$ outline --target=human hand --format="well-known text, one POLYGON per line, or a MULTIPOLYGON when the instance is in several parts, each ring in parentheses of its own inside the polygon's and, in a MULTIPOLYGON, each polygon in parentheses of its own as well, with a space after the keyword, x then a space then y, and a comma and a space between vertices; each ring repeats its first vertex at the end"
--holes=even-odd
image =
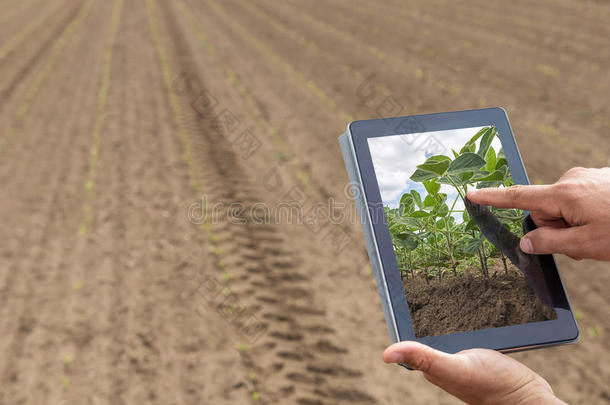
POLYGON ((566 404, 555 396, 550 386, 544 379, 522 364, 511 358, 493 350, 483 349, 475 349, 467 350, 454 354, 447 354, 416 342, 399 342, 387 348, 383 354, 383 360, 388 363, 404 363, 414 369, 422 372, 427 380, 465 402, 469 404, 492 404, 496 405, 511 404, 527 405, 532 404, 566 404))
POLYGON ((549 185, 517 185, 506 188, 489 188, 471 191, 467 195, 469 200, 482 205, 489 205, 501 208, 516 208, 530 211, 531 217, 539 228, 528 233, 521 239, 520 246, 525 253, 536 254, 562 253, 576 259, 589 258, 600 260, 610 260, 610 168, 596 169, 574 168, 566 172, 556 183, 549 185))

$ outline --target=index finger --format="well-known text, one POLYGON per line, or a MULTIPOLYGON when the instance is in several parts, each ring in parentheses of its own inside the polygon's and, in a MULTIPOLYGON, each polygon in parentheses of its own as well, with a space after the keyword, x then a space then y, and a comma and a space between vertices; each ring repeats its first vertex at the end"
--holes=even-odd
POLYGON ((483 205, 492 206, 500 208, 516 208, 531 211, 552 211, 555 203, 556 195, 550 185, 515 185, 507 188, 487 188, 471 191, 467 193, 467 198, 473 202, 483 205))

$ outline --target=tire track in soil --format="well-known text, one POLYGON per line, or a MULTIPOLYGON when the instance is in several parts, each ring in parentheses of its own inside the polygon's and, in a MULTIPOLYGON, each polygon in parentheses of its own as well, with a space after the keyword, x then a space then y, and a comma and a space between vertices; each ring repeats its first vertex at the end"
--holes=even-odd
POLYGON ((11 57, 10 53, 6 54, 9 58, 5 61, 0 61, 0 76, 7 79, 3 87, 0 91, 0 112, 1 114, 6 103, 16 89, 43 57, 53 48, 53 44, 61 37, 61 33, 70 22, 76 19, 84 3, 76 0, 72 0, 73 7, 59 7, 58 9, 50 19, 55 20, 59 20, 56 25, 50 24, 44 24, 32 34, 31 43, 40 44, 34 53, 30 55, 26 52, 30 49, 24 45, 18 49, 24 49, 25 55, 22 57, 26 59, 17 71, 11 63, 19 63, 17 57, 11 57), (16 71, 18 72, 11 77, 8 73, 16 71))
MULTIPOLYGON (((163 98, 162 87, 155 87, 153 95, 143 93, 149 90, 147 83, 162 83, 162 79, 155 73, 140 71, 139 67, 154 65, 154 55, 146 54, 146 63, 142 65, 132 60, 138 56, 131 52, 127 57, 127 64, 134 63, 128 74, 116 73, 121 78, 131 77, 119 86, 121 94, 116 107, 121 111, 135 105, 135 111, 118 116, 119 123, 113 134, 120 127, 126 136, 109 143, 114 145, 112 161, 119 159, 113 177, 104 183, 111 185, 121 184, 120 188, 110 194, 116 197, 107 204, 118 205, 116 215, 125 217, 116 221, 113 238, 122 242, 114 243, 113 255, 123 258, 119 266, 114 266, 114 290, 109 293, 114 297, 110 313, 114 314, 109 330, 114 330, 109 356, 111 361, 106 374, 112 385, 111 403, 173 403, 176 399, 176 386, 181 388, 178 393, 179 403, 201 403, 202 399, 190 373, 197 373, 197 365, 182 358, 182 353, 173 353, 174 348, 186 345, 187 335, 197 329, 188 318, 183 322, 185 308, 171 299, 178 288, 168 275, 164 260, 166 245, 179 245, 184 242, 167 235, 180 235, 185 232, 179 225, 160 219, 159 211, 167 208, 171 196, 184 195, 183 178, 163 169, 171 166, 170 161, 179 159, 177 140, 167 137, 172 133, 164 128, 163 112, 168 111, 158 100, 163 98), (153 255, 147 252, 148 246, 155 246, 158 252, 153 255), (124 93, 129 85, 135 83, 132 92, 124 93), (138 195, 139 205, 134 207, 134 195, 138 195), (150 123, 144 131, 143 123, 150 123), (175 327, 181 328, 177 334, 175 327), (151 164, 151 158, 157 161, 151 164)), ((131 19, 141 20, 141 10, 131 7, 125 12, 131 19)), ((197 357, 197 342, 188 350, 197 357)), ((142 24, 135 24, 132 28, 142 30, 142 24)), ((143 32, 137 32, 138 40, 142 40, 143 32)))
MULTIPOLYGON (((344 401, 370 403, 375 399, 355 389, 360 372, 341 370, 338 366, 345 351, 331 340, 332 331, 319 324, 325 313, 315 306, 315 294, 307 286, 308 277, 282 245, 282 234, 270 225, 254 225, 249 213, 242 213, 238 218, 246 223, 240 226, 224 222, 213 227, 220 240, 217 246, 230 253, 236 269, 232 286, 238 297, 248 303, 270 328, 260 342, 242 355, 244 363, 262 376, 263 386, 262 397, 271 403, 280 398, 284 401, 288 398, 302 404, 344 401), (326 331, 328 336, 319 337, 326 331)), ((214 203, 228 204, 238 201, 249 207, 260 201, 237 155, 223 134, 213 128, 210 115, 200 109, 201 116, 187 108, 185 124, 193 136, 192 149, 198 163, 206 194, 214 203)), ((170 38, 177 52, 176 59, 182 71, 196 64, 178 26, 174 12, 164 2, 164 9, 170 38)), ((204 88, 203 80, 197 75, 193 75, 193 88, 204 88)), ((198 95, 192 92, 189 98, 193 99, 198 95)))
MULTIPOLYGON (((162 378, 159 399, 162 404, 176 401, 174 393, 178 387, 179 403, 200 403, 198 397, 214 398, 223 403, 236 403, 235 395, 239 396, 238 403, 248 402, 248 396, 243 394, 243 389, 247 384, 242 381, 233 384, 229 376, 245 375, 234 351, 227 352, 227 342, 237 341, 236 330, 219 315, 203 297, 199 303, 192 303, 193 294, 189 294, 186 290, 193 287, 184 283, 177 283, 178 279, 173 273, 163 292, 172 291, 175 296, 167 301, 172 305, 163 304, 165 309, 170 308, 178 313, 168 314, 169 319, 160 319, 156 329, 159 337, 159 346, 167 347, 164 359, 163 369, 167 369, 169 376, 162 378), (205 363, 201 362, 202 357, 206 359, 205 363), (214 324, 213 328, 205 327, 214 324)), ((182 158, 172 162, 181 169, 183 183, 186 187, 183 198, 177 197, 176 201, 187 201, 193 198, 193 190, 200 194, 199 178, 192 157, 189 135, 183 125, 181 107, 172 89, 172 82, 170 66, 162 39, 169 36, 164 30, 162 36, 153 1, 147 1, 146 6, 150 31, 155 52, 159 72, 162 76, 160 89, 165 108, 161 108, 159 120, 161 124, 172 123, 172 128, 163 127, 165 134, 178 132, 178 136, 164 137, 164 142, 170 140, 179 144, 178 148, 182 153, 182 158)), ((195 275, 202 269, 198 265, 207 263, 207 257, 203 256, 203 263, 197 260, 201 254, 198 247, 203 245, 201 229, 196 229, 195 257, 190 258, 191 263, 185 263, 184 258, 194 253, 192 244, 185 247, 190 249, 180 249, 181 241, 174 236, 160 247, 173 248, 178 256, 178 263, 173 264, 178 275, 190 270, 187 266, 197 263, 194 270, 195 275)), ((193 230, 192 224, 187 222, 188 227, 193 230)))
MULTIPOLYGON (((32 246, 28 253, 16 260, 15 267, 5 285, 5 291, 15 295, 16 303, 6 303, 7 296, 3 295, 3 308, 11 308, 12 316, 3 316, 9 323, 1 329, 15 332, 11 335, 7 335, 8 347, 3 352, 12 354, 7 360, 2 373, 2 381, 9 388, 1 394, 14 399, 27 394, 31 391, 20 389, 14 392, 13 387, 25 376, 28 384, 40 388, 41 392, 48 392, 49 388, 49 375, 42 376, 37 373, 40 366, 48 366, 54 361, 49 359, 54 353, 47 348, 53 344, 45 339, 45 332, 58 330, 50 321, 49 312, 54 313, 56 308, 48 303, 60 301, 52 294, 61 294, 61 289, 66 273, 61 261, 64 256, 55 254, 64 248, 53 235, 62 234, 69 219, 70 208, 66 210, 66 196, 74 193, 72 180, 78 179, 80 171, 76 169, 84 163, 77 158, 65 159, 65 151, 79 146, 79 127, 88 121, 75 112, 84 106, 89 93, 85 90, 92 83, 84 73, 79 84, 83 90, 78 97, 73 98, 68 111, 71 111, 67 120, 53 120, 43 130, 53 133, 54 126, 60 138, 44 137, 37 146, 46 152, 43 166, 31 165, 27 166, 33 173, 24 172, 25 178, 34 179, 29 190, 34 190, 37 198, 41 198, 38 192, 47 189, 52 191, 42 194, 42 201, 36 201, 38 207, 42 207, 40 213, 35 213, 35 218, 41 218, 41 223, 34 219, 28 223, 29 237, 33 240, 25 246, 32 246), (33 350, 44 346, 45 359, 32 358, 26 349, 33 350), (37 377, 42 377, 43 381, 31 381, 37 377), (49 181, 48 173, 56 173, 49 181), (56 266, 52 264, 57 260, 60 264, 56 266)), ((78 58, 86 57, 90 53, 79 49, 78 58)), ((81 45, 87 45, 84 41, 91 38, 84 36, 81 45)), ((67 73, 70 78, 74 71, 70 68, 67 73)), ((66 244, 70 245, 69 241, 62 240, 66 244)))

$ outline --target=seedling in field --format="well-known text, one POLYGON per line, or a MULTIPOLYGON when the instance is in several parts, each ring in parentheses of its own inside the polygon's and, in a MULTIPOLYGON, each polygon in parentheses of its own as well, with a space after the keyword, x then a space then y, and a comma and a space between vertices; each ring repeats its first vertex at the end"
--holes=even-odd
POLYGON ((597 325, 596 325, 592 327, 588 327, 587 330, 588 336, 592 339, 596 339, 600 334, 602 330, 601 326, 597 325))
POLYGON ((239 352, 243 353, 246 353, 249 349, 249 345, 246 343, 238 343, 236 344, 236 348, 239 352))

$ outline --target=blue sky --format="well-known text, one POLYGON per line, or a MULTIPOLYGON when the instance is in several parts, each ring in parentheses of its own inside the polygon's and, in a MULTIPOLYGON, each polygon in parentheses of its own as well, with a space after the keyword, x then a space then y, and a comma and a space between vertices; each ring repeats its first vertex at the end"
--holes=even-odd
MULTIPOLYGON (((430 156, 436 154, 444 154, 452 157, 451 149, 458 151, 471 137, 483 127, 472 127, 468 128, 423 133, 370 138, 368 140, 374 167, 380 190, 383 203, 393 208, 398 207, 401 196, 413 189, 419 192, 423 199, 427 194, 422 183, 416 183, 409 180, 417 165, 421 164, 430 156)), ((447 201, 449 208, 458 194, 453 187, 446 185, 441 185, 441 192, 448 194, 447 201)), ((501 147, 500 141, 497 137, 491 144, 497 154, 501 147)), ((454 210, 464 210, 463 202, 459 198, 454 210)), ((455 213, 456 221, 461 222, 461 213, 455 213)))

